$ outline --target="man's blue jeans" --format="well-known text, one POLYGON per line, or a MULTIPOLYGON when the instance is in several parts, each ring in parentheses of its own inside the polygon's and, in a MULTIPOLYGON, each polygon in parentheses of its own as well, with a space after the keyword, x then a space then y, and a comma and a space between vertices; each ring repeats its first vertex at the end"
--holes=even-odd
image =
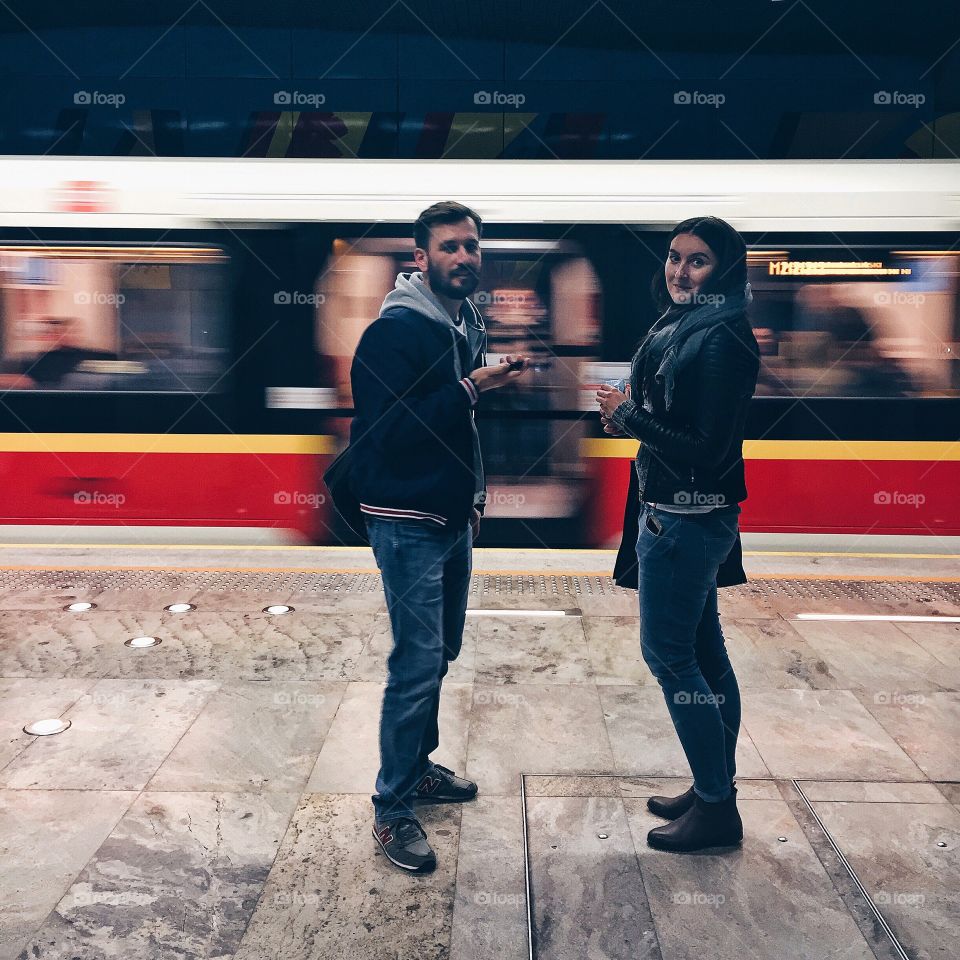
POLYGON ((439 745, 438 716, 441 686, 449 664, 460 653, 472 566, 472 532, 468 523, 457 529, 436 526, 428 521, 393 521, 367 516, 366 523, 371 546, 382 576, 393 637, 393 647, 387 663, 387 678, 380 723, 381 766, 373 799, 377 822, 414 816, 412 805, 415 788, 431 767, 429 756, 439 745))
POLYGON ((718 568, 732 548, 737 535, 739 507, 729 507, 703 514, 676 514, 641 504, 640 527, 637 546, 642 656, 662 688, 666 704, 693 775, 695 793, 710 803, 728 798, 735 773, 735 756, 741 709, 738 684, 726 650, 718 614, 716 579, 718 568), (659 535, 646 524, 651 515, 662 526, 659 535))

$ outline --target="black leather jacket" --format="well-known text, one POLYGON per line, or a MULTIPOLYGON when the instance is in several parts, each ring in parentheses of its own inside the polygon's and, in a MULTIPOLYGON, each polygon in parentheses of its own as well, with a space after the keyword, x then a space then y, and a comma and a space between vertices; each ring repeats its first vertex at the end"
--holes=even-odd
MULTIPOLYGON (((665 408, 662 386, 651 396, 652 413, 630 399, 615 410, 612 419, 628 434, 642 441, 636 464, 639 483, 639 498, 647 502, 682 505, 729 505, 746 499, 742 447, 747 409, 754 392, 759 369, 759 349, 745 314, 720 323, 706 338, 696 358, 677 373, 671 408, 665 408)), ((631 397, 641 398, 643 373, 635 362, 631 377, 631 397)))

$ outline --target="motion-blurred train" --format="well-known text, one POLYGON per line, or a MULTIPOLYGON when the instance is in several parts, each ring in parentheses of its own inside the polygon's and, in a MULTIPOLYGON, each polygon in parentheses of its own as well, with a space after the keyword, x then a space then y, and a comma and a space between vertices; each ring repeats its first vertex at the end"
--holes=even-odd
POLYGON ((411 226, 421 209, 444 197, 466 202, 484 218, 482 279, 474 299, 486 319, 490 357, 523 350, 535 359, 534 370, 514 387, 484 399, 478 410, 489 488, 484 544, 604 547, 617 539, 634 441, 603 436, 594 408, 595 384, 625 376, 634 347, 656 316, 648 290, 673 224, 692 215, 712 214, 729 220, 748 240, 753 323, 764 359, 745 444, 749 493, 741 524, 748 531, 866 534, 960 534, 960 165, 952 162, 477 162, 0 158, 0 523, 271 527, 315 543, 350 542, 331 510, 320 474, 347 437, 351 411, 349 368, 354 348, 399 272, 413 268, 411 226))

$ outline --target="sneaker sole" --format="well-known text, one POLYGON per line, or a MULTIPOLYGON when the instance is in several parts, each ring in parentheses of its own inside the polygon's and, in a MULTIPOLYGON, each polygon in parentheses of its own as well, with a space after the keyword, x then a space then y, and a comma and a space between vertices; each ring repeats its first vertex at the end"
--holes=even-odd
POLYGON ((376 842, 379 849, 390 862, 398 868, 413 874, 424 874, 433 872, 436 868, 436 860, 428 861, 419 866, 412 866, 404 864, 398 861, 391 856, 377 835, 374 830, 372 834, 376 842))
POLYGON ((428 796, 421 797, 415 795, 414 799, 416 803, 425 804, 465 803, 476 799, 478 794, 476 793, 469 796, 457 798, 436 798, 428 796))

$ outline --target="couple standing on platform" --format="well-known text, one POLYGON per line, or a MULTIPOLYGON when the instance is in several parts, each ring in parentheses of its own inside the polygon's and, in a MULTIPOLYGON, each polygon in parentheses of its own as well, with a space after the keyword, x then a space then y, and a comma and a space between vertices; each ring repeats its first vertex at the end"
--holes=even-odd
MULTIPOLYGON (((504 356, 499 365, 486 366, 484 321, 468 297, 478 288, 481 265, 481 219, 466 206, 447 200, 424 210, 414 225, 416 272, 402 275, 358 345, 351 372, 355 411, 348 456, 340 473, 381 570, 393 637, 380 725, 381 765, 373 798, 375 840, 394 865, 416 874, 433 870, 437 861, 414 811, 414 803, 461 802, 475 798, 477 785, 429 759, 439 745, 438 714, 442 681, 461 646, 471 571, 472 543, 479 529, 486 489, 473 410, 485 394, 523 377, 529 358, 504 356)), ((605 433, 641 440, 631 483, 615 580, 638 589, 643 658, 658 681, 693 775, 693 786, 678 797, 651 797, 648 808, 671 822, 648 832, 649 845, 678 852, 740 844, 742 833, 734 782, 741 699, 718 619, 717 587, 745 581, 740 559, 738 517, 746 493, 741 451, 746 413, 758 377, 759 351, 745 312, 750 299, 743 238, 724 221, 705 216, 684 221, 672 232, 663 266, 654 279, 653 294, 661 314, 633 357, 629 387, 602 386, 596 394, 605 433)))

